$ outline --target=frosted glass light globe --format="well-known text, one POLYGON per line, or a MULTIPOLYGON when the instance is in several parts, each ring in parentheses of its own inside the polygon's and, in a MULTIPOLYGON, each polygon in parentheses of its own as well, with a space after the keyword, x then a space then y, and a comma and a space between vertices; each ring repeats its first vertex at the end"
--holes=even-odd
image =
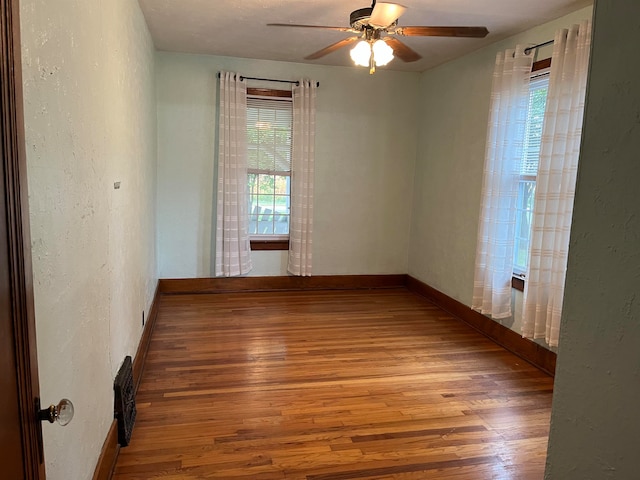
POLYGON ((361 66, 368 67, 371 55, 371 46, 366 40, 362 40, 356 44, 354 48, 350 50, 350 55, 352 59, 356 65, 361 66))
POLYGON ((387 43, 382 40, 377 40, 373 45, 373 52, 375 64, 378 66, 383 66, 389 63, 394 57, 393 50, 387 43))

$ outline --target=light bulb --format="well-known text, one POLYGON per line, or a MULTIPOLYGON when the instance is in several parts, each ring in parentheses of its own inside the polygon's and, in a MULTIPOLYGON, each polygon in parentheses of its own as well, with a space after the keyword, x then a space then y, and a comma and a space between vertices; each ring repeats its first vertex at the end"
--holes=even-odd
POLYGON ((373 50, 374 60, 377 66, 383 66, 389 63, 394 57, 393 50, 387 43, 382 40, 377 40, 373 45, 373 50))
POLYGON ((371 54, 371 46, 366 40, 362 40, 356 44, 354 48, 350 50, 350 55, 352 59, 356 65, 361 66, 368 67, 369 65, 371 54))

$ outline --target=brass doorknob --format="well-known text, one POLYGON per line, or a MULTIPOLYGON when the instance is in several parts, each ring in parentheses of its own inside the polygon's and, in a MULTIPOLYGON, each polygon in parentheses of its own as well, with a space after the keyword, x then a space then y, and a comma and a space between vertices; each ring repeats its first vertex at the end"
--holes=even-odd
POLYGON ((51 423, 58 422, 61 426, 65 426, 73 420, 74 412, 74 408, 72 402, 67 399, 63 399, 56 405, 51 405, 45 409, 39 410, 38 417, 41 421, 48 421, 51 423))

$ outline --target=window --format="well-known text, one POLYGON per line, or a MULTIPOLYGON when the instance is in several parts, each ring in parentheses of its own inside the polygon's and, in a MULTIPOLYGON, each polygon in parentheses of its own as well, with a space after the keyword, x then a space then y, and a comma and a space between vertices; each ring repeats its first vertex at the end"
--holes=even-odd
POLYGON ((523 155, 517 201, 516 226, 516 233, 514 253, 514 274, 523 278, 528 268, 528 262, 536 180, 540 151, 541 140, 549 79, 549 70, 536 70, 531 79, 529 90, 529 105, 526 123, 523 150, 523 155))
POLYGON ((286 248, 289 231, 291 181, 292 127, 292 105, 291 92, 283 91, 248 89, 247 104, 248 184, 249 235, 252 241, 252 249, 264 248, 267 243, 279 242, 282 248, 286 248), (258 241, 263 247, 257 247, 258 241))

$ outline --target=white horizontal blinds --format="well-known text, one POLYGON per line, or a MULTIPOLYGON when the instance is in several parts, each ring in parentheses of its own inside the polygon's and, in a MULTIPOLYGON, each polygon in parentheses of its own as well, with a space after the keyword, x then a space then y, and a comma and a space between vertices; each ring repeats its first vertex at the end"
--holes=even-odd
POLYGON ((292 138, 292 101, 290 97, 270 97, 247 95, 247 127, 249 210, 249 232, 252 237, 270 238, 275 239, 288 238, 290 213, 292 138))
POLYGON ((247 101, 247 133, 248 155, 248 168, 250 172, 272 174, 289 175, 291 168, 292 122, 292 103, 290 98, 277 99, 271 98, 248 96, 247 101))
POLYGON ((548 73, 531 78, 530 85, 528 112, 523 150, 523 159, 521 167, 521 174, 525 177, 535 178, 537 174, 540 154, 540 148, 547 94, 549 79, 548 73))
POLYGON ((515 274, 525 276, 528 266, 528 259, 530 251, 530 243, 531 229, 536 183, 536 178, 539 166, 540 150, 549 79, 549 71, 539 71, 530 81, 529 90, 528 109, 523 148, 523 159, 520 171, 521 177, 518 188, 518 195, 516 209, 516 220, 515 241, 513 269, 515 274))

